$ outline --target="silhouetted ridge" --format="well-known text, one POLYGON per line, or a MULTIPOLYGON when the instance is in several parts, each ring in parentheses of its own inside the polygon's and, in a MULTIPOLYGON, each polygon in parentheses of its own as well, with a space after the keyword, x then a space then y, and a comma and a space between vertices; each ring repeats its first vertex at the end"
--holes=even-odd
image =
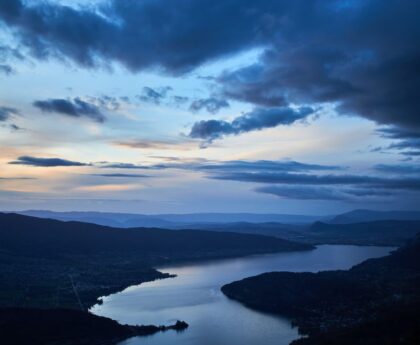
POLYGON ((73 253, 87 254, 91 253, 118 252, 126 253, 133 252, 153 253, 160 252, 170 253, 177 252, 236 250, 263 250, 267 251, 309 249, 310 246, 279 239, 256 235, 249 235, 234 233, 187 230, 174 231, 154 228, 132 228, 124 230, 87 223, 75 222, 68 222, 24 216, 16 214, 0 214, 0 237, 1 241, 0 248, 18 253, 34 254, 73 253))
POLYGON ((222 290, 227 296, 256 309, 291 316, 301 332, 310 336, 292 343, 310 345, 349 345, 418 344, 420 337, 420 236, 418 235, 403 247, 395 251, 386 257, 367 260, 347 271, 328 271, 316 273, 304 273, 274 272, 252 277, 223 286, 222 290))

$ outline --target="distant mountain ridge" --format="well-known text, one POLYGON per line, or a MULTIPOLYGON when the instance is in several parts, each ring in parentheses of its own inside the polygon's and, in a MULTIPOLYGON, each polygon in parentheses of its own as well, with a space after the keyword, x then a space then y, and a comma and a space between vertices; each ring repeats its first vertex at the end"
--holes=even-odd
POLYGON ((329 223, 339 224, 343 224, 365 222, 385 220, 420 220, 420 211, 378 211, 370 210, 359 209, 338 215, 332 218, 329 223))
POLYGON ((327 219, 323 216, 294 215, 282 214, 263 214, 241 213, 202 213, 180 214, 165 214, 151 215, 127 213, 97 212, 59 212, 39 210, 28 210, 26 211, 18 211, 14 213, 35 217, 55 219, 65 221, 76 221, 87 222, 101 225, 126 228, 133 227, 156 227, 172 229, 178 229, 184 227, 191 227, 195 224, 216 224, 241 222, 254 223, 259 223, 274 222, 292 224, 298 224, 311 223, 318 220, 327 219))
POLYGON ((170 229, 180 229, 184 228, 197 229, 202 229, 210 227, 218 228, 223 224, 228 224, 232 228, 236 226, 240 223, 249 226, 253 224, 271 223, 281 227, 285 225, 307 225, 319 221, 334 224, 345 224, 367 222, 385 220, 420 220, 420 211, 379 211, 371 210, 357 209, 352 211, 336 215, 328 216, 322 215, 318 216, 310 215, 274 214, 232 213, 200 213, 178 214, 159 214, 153 215, 130 213, 98 212, 83 212, 77 211, 59 212, 44 210, 32 210, 20 211, 14 212, 19 214, 42 218, 47 218, 65 221, 77 221, 90 223, 107 226, 123 228, 140 227, 154 227, 170 229))
POLYGON ((342 224, 334 224, 319 222, 314 223, 305 234, 311 243, 346 244, 382 245, 389 246, 402 245, 408 240, 420 232, 420 221, 412 220, 381 220, 379 221, 372 221, 356 223, 342 224))
POLYGON ((206 252, 211 251, 218 252, 224 250, 266 251, 310 249, 310 246, 276 238, 253 234, 242 234, 230 232, 219 232, 200 230, 181 230, 177 231, 155 228, 131 228, 124 231, 115 228, 88 223, 70 221, 66 222, 56 220, 39 218, 15 214, 0 214, 0 249, 28 254, 45 252, 50 253, 78 253, 85 254, 109 252, 119 252, 125 254, 129 252, 156 253, 163 253, 167 254, 177 252, 206 252))

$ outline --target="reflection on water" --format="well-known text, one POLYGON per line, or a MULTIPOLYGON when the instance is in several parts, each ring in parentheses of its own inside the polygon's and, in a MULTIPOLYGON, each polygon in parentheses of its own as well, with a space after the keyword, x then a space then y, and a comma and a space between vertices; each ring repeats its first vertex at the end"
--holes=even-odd
POLYGON ((386 247, 368 247, 341 245, 322 245, 311 251, 263 255, 193 264, 174 265, 167 267, 160 267, 159 271, 177 274, 176 278, 165 279, 130 287, 122 292, 103 298, 103 304, 94 306, 91 311, 96 314, 106 316, 123 323, 132 324, 170 324, 179 319, 186 321, 191 326, 184 332, 178 333, 171 331, 147 337, 133 338, 120 343, 119 345, 170 345, 182 344, 187 345, 237 345, 271 344, 284 345, 298 337, 297 331, 291 327, 287 319, 254 311, 226 298, 220 291, 220 287, 227 283, 247 277, 271 271, 291 271, 295 272, 346 269, 369 258, 384 256, 394 248, 386 247))

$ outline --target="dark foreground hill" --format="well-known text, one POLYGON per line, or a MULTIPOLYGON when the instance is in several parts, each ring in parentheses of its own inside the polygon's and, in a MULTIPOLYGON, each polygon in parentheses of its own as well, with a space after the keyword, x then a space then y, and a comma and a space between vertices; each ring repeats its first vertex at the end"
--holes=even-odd
POLYGON ((384 258, 367 260, 347 271, 335 271, 315 273, 299 273, 275 272, 249 278, 223 286, 222 291, 229 297, 256 309, 292 317, 301 332, 310 336, 296 341, 296 345, 362 345, 420 344, 420 237, 417 236, 412 242, 384 258))
POLYGON ((175 231, 159 229, 132 229, 122 230, 93 224, 42 219, 14 214, 0 214, 0 306, 15 307, 80 307, 81 303, 85 309, 95 303, 98 297, 121 290, 127 286, 168 276, 152 268, 156 265, 182 260, 197 260, 271 252, 312 249, 310 246, 264 236, 204 231, 175 231))
POLYGON ((185 260, 201 260, 270 252, 301 250, 310 250, 311 246, 265 236, 190 230, 175 231, 159 229, 141 228, 123 230, 93 224, 42 219, 14 214, 0 214, 0 344, 58 345, 73 344, 111 344, 131 336, 149 334, 170 329, 182 329, 186 327, 186 323, 178 323, 170 327, 150 326, 126 326, 105 318, 98 317, 87 312, 88 308, 99 302, 98 298, 121 290, 129 286, 156 279, 169 278, 168 274, 162 273, 154 269, 156 265, 185 260))
POLYGON ((14 214, 0 214, 0 248, 18 254, 46 256, 56 254, 90 254, 95 255, 105 253, 134 253, 140 255, 151 255, 155 254, 169 256, 173 255, 182 256, 214 256, 234 254, 310 249, 308 245, 257 235, 248 235, 236 233, 186 230, 173 231, 154 228, 131 228, 123 231, 114 228, 79 222, 64 222, 47 219, 42 219, 14 214))
POLYGON ((189 326, 184 322, 178 321, 172 325, 168 326, 138 326, 122 325, 108 318, 97 316, 89 313, 76 310, 66 309, 34 309, 4 308, 0 310, 0 327, 1 343, 7 345, 20 345, 24 344, 39 345, 98 345, 113 344, 134 336, 150 335, 158 332, 170 330, 182 331, 189 326))

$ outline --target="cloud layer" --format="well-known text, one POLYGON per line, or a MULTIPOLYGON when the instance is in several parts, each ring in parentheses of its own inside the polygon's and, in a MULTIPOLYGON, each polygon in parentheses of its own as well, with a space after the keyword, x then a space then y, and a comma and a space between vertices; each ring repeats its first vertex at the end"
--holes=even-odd
POLYGON ((420 51, 419 45, 420 31, 417 21, 420 5, 417 1, 381 0, 359 1, 318 0, 304 1, 269 0, 257 3, 251 0, 203 1, 176 0, 169 3, 162 0, 153 1, 113 0, 95 7, 71 7, 51 2, 28 3, 17 0, 5 0, 0 3, 0 19, 14 30, 21 46, 26 47, 33 57, 40 59, 56 57, 73 61, 82 66, 93 67, 115 60, 134 72, 154 67, 177 74, 189 71, 211 60, 257 47, 263 47, 265 51, 259 63, 226 73, 218 79, 225 95, 260 106, 278 107, 299 104, 336 102, 342 112, 358 114, 380 123, 419 128, 420 99, 416 96, 420 81, 419 71, 420 51))

